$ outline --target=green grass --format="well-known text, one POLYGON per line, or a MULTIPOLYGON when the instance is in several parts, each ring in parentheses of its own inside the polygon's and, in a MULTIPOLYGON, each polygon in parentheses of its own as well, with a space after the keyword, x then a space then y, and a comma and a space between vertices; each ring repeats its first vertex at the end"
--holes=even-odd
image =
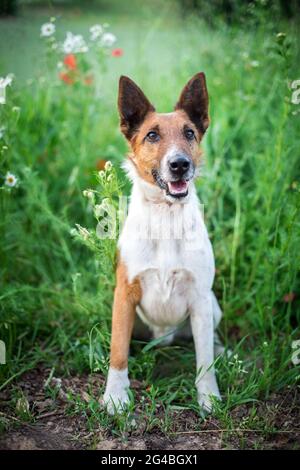
MULTIPOLYGON (((19 187, 0 190, 1 217, 0 276, 0 337, 7 345, 7 365, 0 365, 0 390, 17 380, 23 372, 41 362, 62 374, 90 372, 107 373, 114 278, 114 243, 98 243, 94 252, 70 235, 70 230, 77 223, 93 231, 96 223, 81 192, 86 188, 100 189, 96 176, 96 163, 101 159, 111 159, 123 191, 128 195, 129 185, 119 167, 126 152, 126 145, 119 131, 116 104, 118 75, 127 74, 136 80, 160 111, 171 110, 185 82, 196 72, 205 70, 211 101, 211 125, 204 142, 206 165, 198 186, 199 195, 205 206, 205 215, 215 252, 217 271, 215 289, 224 313, 220 335, 239 358, 219 359, 216 364, 223 401, 217 408, 216 414, 229 429, 231 424, 230 412, 237 404, 248 403, 255 408, 256 400, 268 399, 270 393, 297 384, 299 369, 291 363, 292 341, 299 338, 299 297, 288 303, 283 297, 290 292, 299 292, 300 186, 299 106, 291 104, 290 81, 299 79, 299 34, 294 23, 282 23, 268 19, 244 29, 220 23, 212 30, 195 17, 181 19, 173 5, 165 1, 163 9, 147 6, 129 12, 115 4, 113 9, 93 10, 79 14, 78 8, 55 11, 23 9, 18 19, 1 21, 0 54, 1 76, 13 71, 16 75, 5 106, 0 106, 1 125, 7 126, 4 140, 0 141, 0 172, 3 177, 8 170, 19 176, 19 187), (125 49, 122 58, 109 57, 94 67, 94 85, 66 85, 59 80, 53 57, 47 59, 43 42, 39 37, 39 27, 54 12, 57 16, 58 36, 68 30, 85 33, 91 24, 108 21, 118 40, 116 46, 125 49), (282 44, 275 35, 281 31, 288 34, 282 44)), ((145 402, 142 409, 150 429, 158 425, 166 432, 170 429, 169 411, 182 407, 198 412, 194 387, 195 364, 192 344, 152 349, 135 341, 129 363, 131 377, 143 381, 145 402), (158 402, 166 409, 165 421, 156 424, 155 406, 158 402), (157 374, 157 366, 167 362, 177 365, 165 374, 157 374)), ((75 397, 70 400, 72 412, 84 412, 87 406, 92 409, 87 415, 92 428, 98 420, 121 433, 130 426, 128 414, 113 421, 101 411, 97 403, 86 405, 75 397)))

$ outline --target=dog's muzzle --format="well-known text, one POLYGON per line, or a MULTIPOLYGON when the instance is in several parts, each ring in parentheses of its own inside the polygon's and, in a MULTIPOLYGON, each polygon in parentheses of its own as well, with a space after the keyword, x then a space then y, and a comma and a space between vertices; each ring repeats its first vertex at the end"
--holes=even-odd
POLYGON ((157 185, 162 189, 166 191, 166 195, 177 199, 186 197, 188 193, 189 182, 193 178, 195 169, 192 160, 184 154, 175 154, 166 161, 161 171, 154 169, 152 172, 153 177, 157 185))

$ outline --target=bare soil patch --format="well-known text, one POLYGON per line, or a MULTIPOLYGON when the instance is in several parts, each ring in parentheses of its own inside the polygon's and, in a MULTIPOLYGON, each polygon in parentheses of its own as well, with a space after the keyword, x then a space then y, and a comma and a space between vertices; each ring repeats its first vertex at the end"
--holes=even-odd
MULTIPOLYGON (((260 426, 254 430, 244 425, 249 416, 250 407, 246 405, 237 406, 231 413, 235 427, 230 430, 224 429, 220 421, 210 415, 203 423, 197 414, 188 410, 172 412, 171 429, 166 435, 157 426, 148 431, 144 416, 139 417, 137 404, 137 425, 132 430, 117 437, 110 427, 100 425, 98 421, 92 429, 87 415, 79 409, 74 414, 74 408, 70 401, 70 394, 84 402, 89 400, 90 394, 100 398, 99 387, 105 381, 102 375, 86 375, 52 379, 57 385, 57 393, 52 397, 46 390, 45 385, 51 370, 39 367, 23 375, 13 390, 19 390, 25 398, 24 407, 29 406, 31 420, 24 420, 15 409, 23 405, 12 394, 12 388, 0 393, 0 416, 1 422, 0 449, 30 450, 37 449, 125 449, 164 450, 240 449, 300 449, 300 394, 298 388, 290 388, 270 396, 269 400, 257 403, 257 414, 260 426)), ((138 397, 143 385, 139 381, 133 381, 133 387, 138 397)), ((163 418, 163 410, 158 407, 157 418, 163 418)))

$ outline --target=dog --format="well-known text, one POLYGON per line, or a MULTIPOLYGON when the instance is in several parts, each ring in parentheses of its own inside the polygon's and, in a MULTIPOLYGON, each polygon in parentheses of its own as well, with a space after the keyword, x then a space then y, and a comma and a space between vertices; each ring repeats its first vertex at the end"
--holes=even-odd
POLYGON ((126 162, 126 168, 133 184, 128 214, 118 241, 118 259, 113 307, 110 364, 103 401, 109 413, 122 412, 129 403, 128 355, 136 314, 151 328, 154 337, 168 343, 176 336, 183 322, 187 321, 194 340, 196 356, 196 386, 199 406, 206 412, 211 412, 215 399, 221 399, 214 369, 214 332, 221 318, 222 313, 212 289, 215 272, 214 257, 194 183, 201 161, 201 152, 199 145, 209 125, 209 102, 205 74, 201 72, 193 76, 184 87, 172 113, 158 113, 140 88, 129 77, 121 76, 119 84, 118 106, 121 130, 128 142, 131 150, 126 162))

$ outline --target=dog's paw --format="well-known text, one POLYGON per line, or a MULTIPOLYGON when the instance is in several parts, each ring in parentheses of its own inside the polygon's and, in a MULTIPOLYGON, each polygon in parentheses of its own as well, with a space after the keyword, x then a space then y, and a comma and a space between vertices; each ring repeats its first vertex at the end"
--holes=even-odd
POLYGON ((211 413, 213 408, 214 403, 215 399, 221 401, 221 397, 215 377, 208 378, 210 379, 205 379, 205 378, 198 382, 197 387, 197 391, 198 403, 202 410, 206 413, 211 413))
POLYGON ((121 413, 125 410, 130 400, 128 392, 130 384, 128 378, 128 373, 127 369, 119 370, 110 367, 108 375, 106 389, 102 401, 102 403, 106 408, 109 414, 121 413))
POLYGON ((102 401, 103 405, 106 407, 107 411, 110 415, 113 415, 117 413, 121 413, 125 411, 130 401, 127 389, 121 389, 116 391, 110 390, 106 390, 102 401))

